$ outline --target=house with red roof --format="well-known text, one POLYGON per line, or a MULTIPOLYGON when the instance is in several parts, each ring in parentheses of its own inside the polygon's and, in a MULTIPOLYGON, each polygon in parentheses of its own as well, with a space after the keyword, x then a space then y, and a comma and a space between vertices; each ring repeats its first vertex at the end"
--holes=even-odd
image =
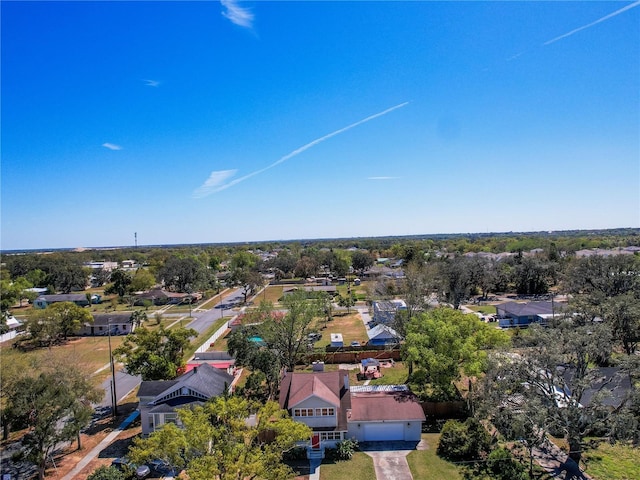
POLYGON ((332 448, 340 441, 353 438, 360 442, 379 441, 420 441, 422 423, 426 418, 417 397, 410 392, 406 386, 349 387, 349 373, 346 369, 332 372, 287 373, 282 380, 279 399, 281 407, 289 412, 293 420, 301 422, 312 428, 313 434, 308 446, 308 456, 324 456, 324 449, 328 447, 332 448))

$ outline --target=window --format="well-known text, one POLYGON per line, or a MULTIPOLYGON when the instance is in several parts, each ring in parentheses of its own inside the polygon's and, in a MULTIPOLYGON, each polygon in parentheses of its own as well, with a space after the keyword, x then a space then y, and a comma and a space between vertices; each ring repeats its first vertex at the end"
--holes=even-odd
POLYGON ((321 440, 325 441, 327 440, 331 441, 336 440, 342 440, 342 433, 344 432, 321 432, 320 436, 321 440))
POLYGON ((335 414, 335 409, 333 408, 319 408, 315 409, 315 415, 318 416, 334 416, 335 414))
POLYGON ((310 408, 306 409, 305 408, 301 409, 294 409, 293 412, 293 416, 298 417, 305 417, 309 416, 310 417, 314 416, 314 409, 310 408))
POLYGON ((164 423, 172 423, 176 424, 177 422, 177 414, 173 413, 168 413, 164 415, 164 423))

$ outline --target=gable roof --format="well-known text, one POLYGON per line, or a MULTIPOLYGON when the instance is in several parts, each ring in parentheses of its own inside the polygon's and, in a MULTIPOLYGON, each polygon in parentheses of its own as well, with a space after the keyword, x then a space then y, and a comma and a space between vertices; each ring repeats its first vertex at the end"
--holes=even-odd
POLYGON ((43 300, 49 303, 54 302, 63 302, 67 301, 72 302, 84 302, 88 303, 89 302, 85 294, 53 294, 49 295, 43 295, 39 296, 36 300, 43 300))
POLYGON ((305 399, 314 395, 337 407, 337 430, 345 430, 347 426, 347 411, 351 406, 351 395, 348 386, 345 382, 349 373, 346 369, 330 372, 296 373, 288 372, 281 382, 279 402, 281 408, 289 410, 305 399))
POLYGON ((516 316, 532 316, 550 314, 559 312, 559 311, 563 304, 558 304, 558 302, 542 301, 538 302, 530 302, 526 303, 510 302, 497 305, 496 308, 505 312, 505 314, 516 316))
POLYGON ((93 320, 94 318, 93 326, 105 326, 109 324, 120 324, 131 323, 131 313, 105 313, 103 314, 93 314, 93 320))
POLYGON ((367 331, 367 334, 370 340, 371 339, 381 336, 384 338, 396 338, 400 339, 400 336, 395 330, 388 326, 383 324, 380 324, 367 331))
POLYGON ((340 403, 338 394, 339 392, 338 382, 336 382, 336 375, 295 375, 291 384, 291 388, 289 398, 289 407, 291 408, 310 397, 315 396, 329 403, 338 407, 340 403))
MULTIPOLYGON (((220 395, 227 391, 233 380, 232 376, 221 370, 206 364, 201 364, 174 380, 166 381, 142 381, 138 391, 138 397, 153 397, 152 404, 166 403, 166 397, 185 388, 189 391, 197 392, 201 396, 207 399, 220 395)), ((194 395, 188 394, 184 396, 192 396, 194 395)))
POLYGON ((424 421, 426 418, 423 410, 416 396, 408 390, 400 391, 391 391, 377 391, 351 392, 351 408, 347 414, 347 418, 349 422, 386 421, 424 421))

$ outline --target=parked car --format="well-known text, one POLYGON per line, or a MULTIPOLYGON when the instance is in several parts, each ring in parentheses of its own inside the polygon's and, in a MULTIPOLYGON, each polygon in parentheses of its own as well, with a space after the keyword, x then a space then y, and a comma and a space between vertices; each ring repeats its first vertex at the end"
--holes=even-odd
POLYGON ((177 476, 178 473, 176 468, 171 465, 165 461, 160 459, 155 459, 148 462, 147 463, 154 475, 167 476, 177 476))
POLYGON ((359 341, 353 341, 349 344, 353 347, 360 347, 361 345, 359 341))
POLYGON ((308 334, 308 338, 309 342, 315 342, 319 341, 322 337, 322 334, 321 334, 317 332, 313 332, 315 333, 310 333, 308 334))
POLYGON ((116 468, 121 471, 131 475, 137 479, 144 479, 148 477, 151 473, 151 468, 147 465, 142 465, 138 466, 125 457, 122 457, 113 459, 111 466, 116 468))

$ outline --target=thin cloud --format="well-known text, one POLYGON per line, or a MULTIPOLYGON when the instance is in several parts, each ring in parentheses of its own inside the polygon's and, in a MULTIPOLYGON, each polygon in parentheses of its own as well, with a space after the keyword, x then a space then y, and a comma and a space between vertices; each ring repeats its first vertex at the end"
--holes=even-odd
POLYGON ((389 180, 394 180, 399 179, 402 177, 394 176, 375 176, 371 177, 367 177, 368 180, 380 180, 384 181, 389 180))
POLYGON ((395 110, 403 107, 409 104, 409 102, 405 102, 389 108, 381 112, 374 114, 363 119, 310 142, 282 157, 273 163, 263 168, 250 173, 244 176, 231 181, 227 183, 213 185, 205 191, 204 195, 199 195, 196 197, 196 193, 201 191, 201 190, 211 178, 201 187, 194 192, 193 196, 200 199, 204 196, 224 190, 255 176, 265 172, 296 156, 310 148, 332 137, 345 132, 362 124, 387 114, 395 110))
POLYGON ((102 146, 110 150, 115 150, 113 151, 122 150, 122 147, 116 144, 105 142, 107 143, 103 143, 102 146))
POLYGON ((217 187, 225 182, 229 178, 236 174, 237 170, 225 170, 221 171, 213 171, 203 185, 196 189, 193 193, 193 198, 202 198, 207 196, 215 192, 217 187))
POLYGON ((143 80, 141 81, 145 82, 145 84, 146 86, 157 87, 160 85, 160 82, 155 80, 145 79, 143 80))
POLYGON ((545 46, 553 43, 570 36, 578 32, 586 29, 596 25, 600 23, 610 19, 628 10, 636 7, 640 5, 640 0, 639 0, 622 8, 595 21, 588 24, 575 29, 569 32, 554 38, 544 43, 545 46))
POLYGON ((524 54, 524 52, 520 52, 516 54, 515 54, 510 57, 506 59, 507 62, 515 60, 524 54))
POLYGON ((219 0, 223 8, 222 15, 233 23, 239 26, 250 29, 253 27, 254 15, 249 9, 240 7, 235 0, 219 0))

